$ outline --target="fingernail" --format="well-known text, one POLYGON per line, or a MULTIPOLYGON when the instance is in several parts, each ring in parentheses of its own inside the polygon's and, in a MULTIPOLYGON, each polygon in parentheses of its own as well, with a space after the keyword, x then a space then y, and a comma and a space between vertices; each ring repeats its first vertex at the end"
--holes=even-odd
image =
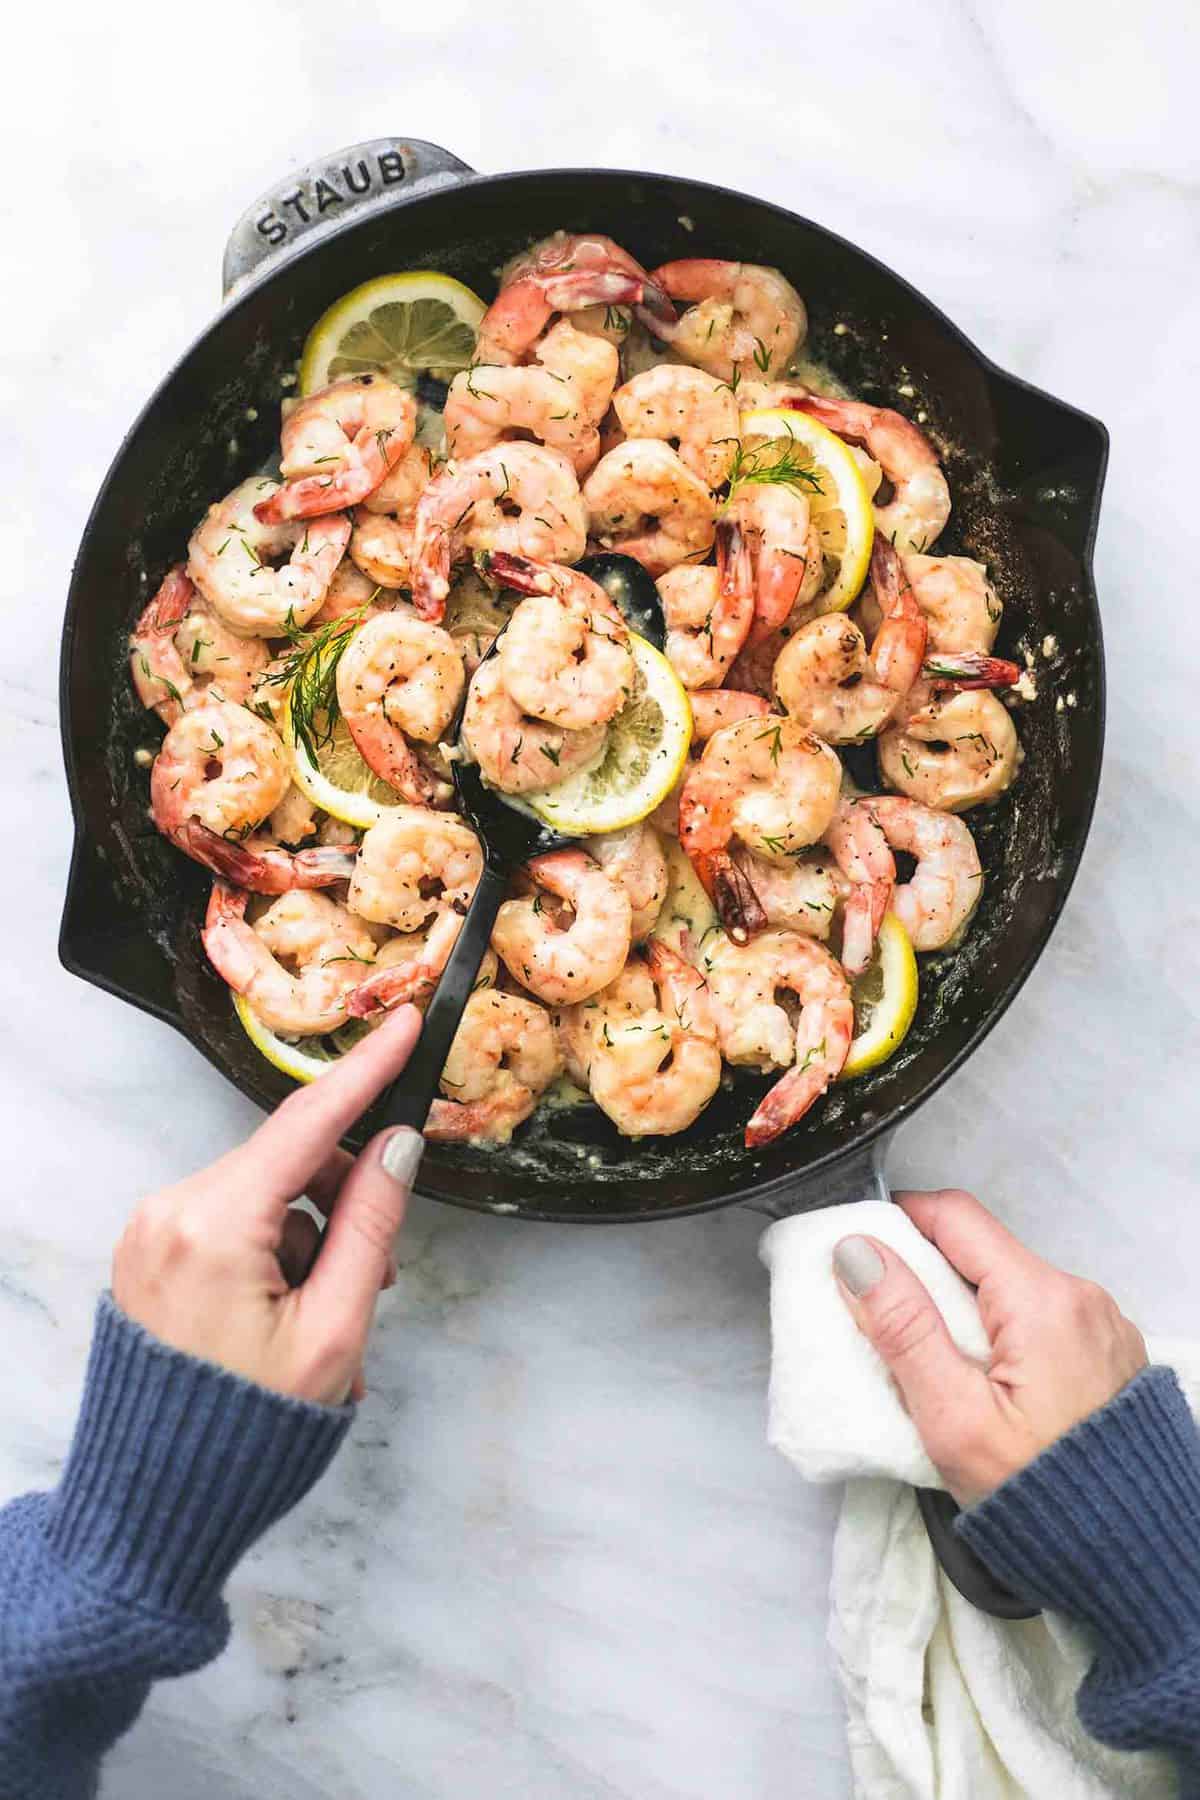
POLYGON ((383 1169, 396 1181, 407 1188, 411 1187, 424 1150, 424 1141, 421 1134, 409 1127, 400 1127, 395 1130, 384 1143, 380 1158, 383 1169))
POLYGON ((854 1297, 863 1297, 875 1287, 885 1274, 885 1264, 874 1246, 862 1237, 853 1236, 842 1240, 835 1248, 833 1259, 835 1273, 854 1297))

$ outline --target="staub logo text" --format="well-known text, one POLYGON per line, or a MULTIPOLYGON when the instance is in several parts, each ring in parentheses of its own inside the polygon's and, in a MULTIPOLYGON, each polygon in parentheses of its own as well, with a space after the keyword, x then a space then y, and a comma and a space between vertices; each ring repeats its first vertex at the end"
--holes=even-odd
POLYGON ((303 181, 291 191, 276 198, 271 206, 255 220, 255 229, 269 244, 282 244, 297 226, 306 225, 335 212, 354 198, 393 186, 405 179, 406 171, 400 150, 388 150, 356 158, 339 167, 330 167, 314 178, 303 181))

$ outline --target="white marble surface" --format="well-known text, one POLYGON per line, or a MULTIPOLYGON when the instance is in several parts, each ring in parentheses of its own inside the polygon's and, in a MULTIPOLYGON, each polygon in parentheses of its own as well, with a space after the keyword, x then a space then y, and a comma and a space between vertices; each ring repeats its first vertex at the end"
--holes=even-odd
MULTIPOLYGON (((0 1239, 0 1493, 54 1481, 73 1415, 91 1308, 121 1221, 139 1190, 192 1168, 253 1123, 252 1111, 175 1035, 59 972, 54 941, 70 840, 54 713, 57 634, 72 552, 99 478, 142 396, 211 312, 225 230, 242 205, 288 167, 330 147, 397 130, 442 141, 480 168, 609 162, 713 178, 804 210, 911 275, 1001 363, 1104 417, 1115 441, 1097 562, 1112 679, 1109 754, 1091 849, 1052 949, 1005 1023, 896 1144, 891 1173, 910 1182, 972 1184, 1043 1251, 1106 1282, 1159 1331, 1193 1331, 1200 1224, 1196 1190, 1197 903, 1194 446, 1197 165, 1194 10, 1181 3, 852 0, 783 14, 777 0, 618 9, 583 0, 551 12, 446 0, 425 8, 214 1, 183 15, 139 2, 35 18, 5 90, 5 250, 0 513, 0 797, 13 867, 1 890, 6 996, 0 1103, 10 1152, 0 1239)), ((532 1228, 418 1206, 371 1360, 372 1397, 332 1475, 234 1578, 235 1643, 217 1666, 159 1691, 107 1774, 111 1800, 528 1796, 530 1800, 776 1800, 847 1793, 841 1714, 822 1639, 833 1493, 804 1490, 764 1446, 765 1290, 751 1218, 732 1214, 619 1232, 532 1228)))

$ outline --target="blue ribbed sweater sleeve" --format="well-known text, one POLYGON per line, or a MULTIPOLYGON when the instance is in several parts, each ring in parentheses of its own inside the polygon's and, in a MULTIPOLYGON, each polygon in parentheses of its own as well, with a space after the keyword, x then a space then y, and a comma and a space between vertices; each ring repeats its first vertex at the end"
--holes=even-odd
POLYGON ((328 1465, 346 1433, 353 1408, 330 1408, 290 1399, 171 1349, 136 1326, 107 1295, 99 1304, 81 1411, 61 1482, 54 1492, 24 1496, 0 1511, 0 1800, 85 1800, 96 1793, 101 1756, 137 1717, 153 1680, 195 1669, 219 1654, 230 1629, 221 1591, 230 1571, 252 1543, 304 1495, 328 1465))
POLYGON ((1025 1598, 1084 1623, 1092 1633, 1097 1655, 1078 1693, 1078 1712, 1089 1733, 1113 1747, 1173 1749, 1182 1764, 1187 1796, 1200 1795, 1200 1434, 1172 1369, 1146 1368, 1106 1406, 1082 1422, 986 1499, 959 1515, 956 1527, 992 1571, 1025 1598))

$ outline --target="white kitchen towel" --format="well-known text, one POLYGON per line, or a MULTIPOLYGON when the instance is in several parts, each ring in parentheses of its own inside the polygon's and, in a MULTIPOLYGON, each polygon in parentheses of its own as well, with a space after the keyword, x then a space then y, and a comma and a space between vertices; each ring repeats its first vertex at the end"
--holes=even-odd
MULTIPOLYGON (((1075 1714, 1075 1694, 1093 1656, 1085 1637, 1070 1621, 1048 1614, 1027 1622, 1001 1622, 979 1612, 960 1596, 939 1570, 911 1486, 942 1487, 880 1359, 858 1330, 832 1277, 832 1250, 843 1236, 866 1233, 894 1247, 925 1282, 963 1352, 985 1361, 989 1349, 971 1289, 894 1204, 869 1201, 785 1218, 765 1232, 760 1251, 771 1274, 772 1361, 768 1437, 810 1481, 847 1481, 834 1547, 829 1636, 847 1705, 849 1742, 857 1800, 1166 1800, 1177 1792, 1170 1761, 1156 1754, 1110 1752, 1085 1733, 1075 1714)), ((1151 1342, 1152 1359, 1175 1367, 1194 1411, 1200 1412, 1200 1345, 1151 1342)))

